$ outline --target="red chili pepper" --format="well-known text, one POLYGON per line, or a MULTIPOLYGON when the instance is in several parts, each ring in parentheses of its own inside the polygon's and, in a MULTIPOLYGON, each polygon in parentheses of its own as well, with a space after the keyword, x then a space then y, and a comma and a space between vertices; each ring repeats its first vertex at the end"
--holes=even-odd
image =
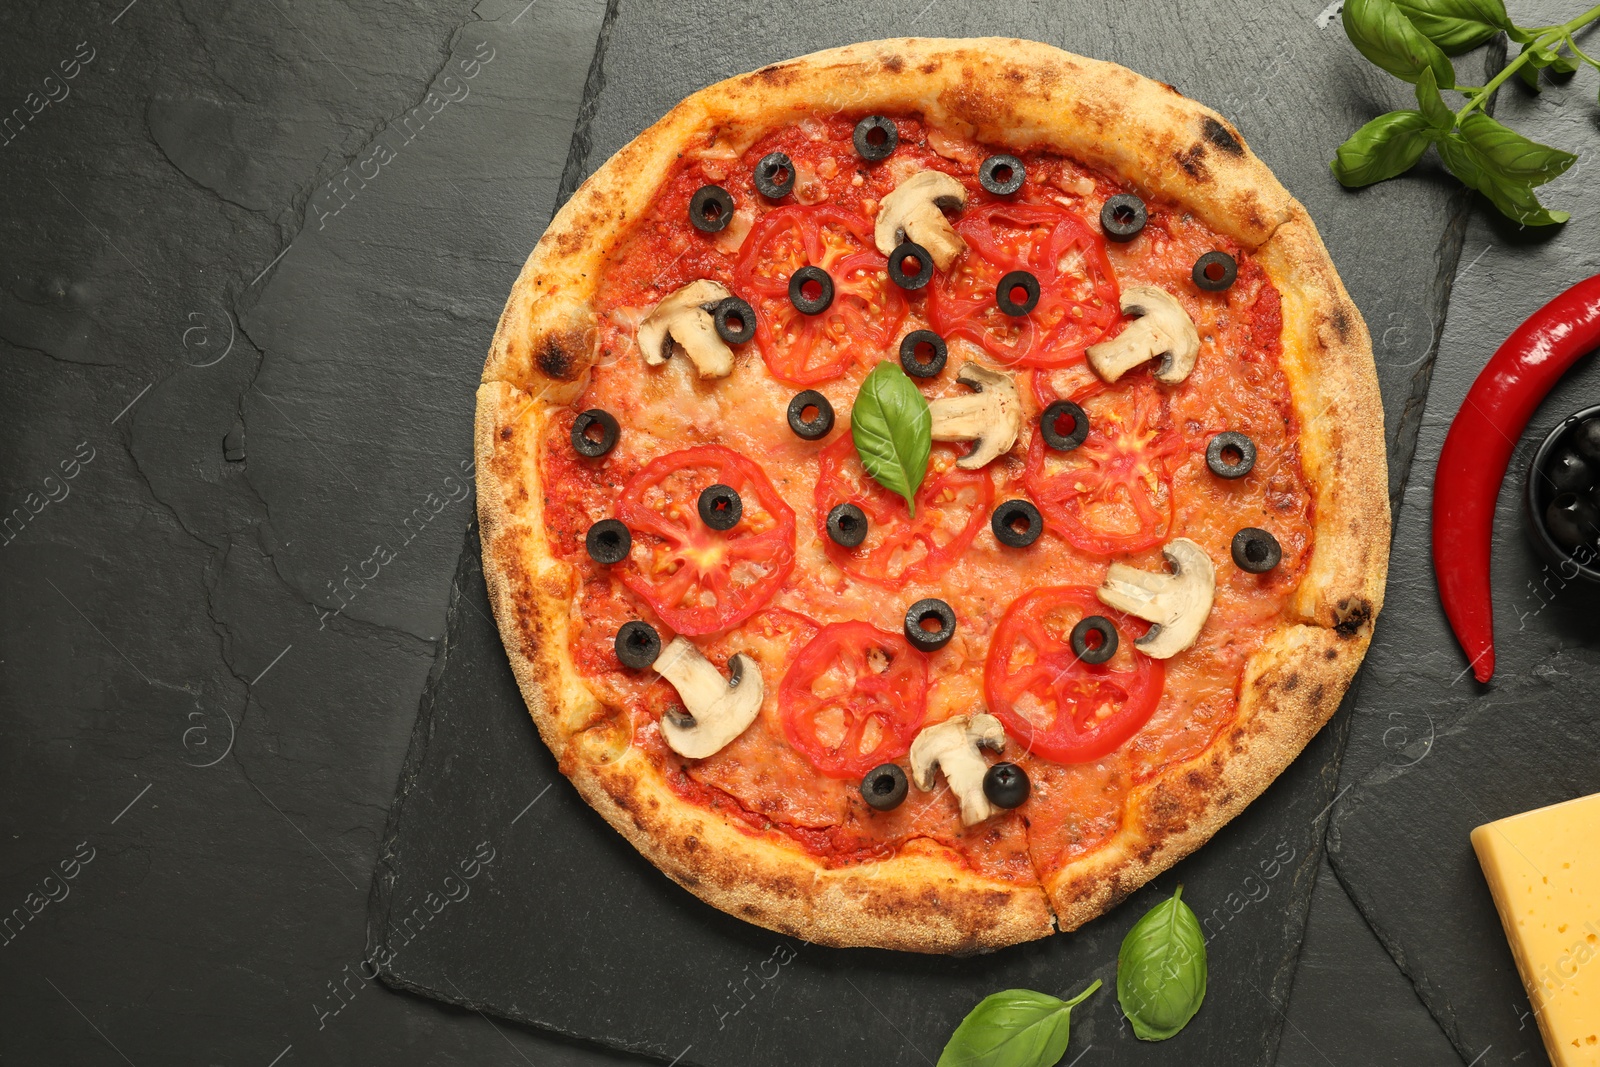
POLYGON ((1474 382, 1448 432, 1435 475, 1433 501, 1433 558, 1442 604, 1478 682, 1487 682, 1494 672, 1493 621, 1490 585, 1490 551, 1496 502, 1513 449, 1536 408, 1568 368, 1582 356, 1600 346, 1600 274, 1577 283, 1541 308, 1506 339, 1474 382))

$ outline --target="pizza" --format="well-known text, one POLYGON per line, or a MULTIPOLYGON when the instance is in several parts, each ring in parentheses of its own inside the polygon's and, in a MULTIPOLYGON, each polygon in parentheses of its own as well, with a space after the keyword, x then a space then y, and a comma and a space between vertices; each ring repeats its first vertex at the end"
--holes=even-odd
POLYGON ((1021 40, 875 41, 779 63, 696 92, 602 165, 560 211, 521 271, 498 326, 477 397, 476 450, 483 570, 510 662, 542 739, 583 798, 657 867, 700 898, 742 919, 814 943, 945 953, 983 951, 1080 927, 1198 847, 1272 783, 1336 709, 1365 651, 1382 598, 1389 530, 1382 416, 1368 334, 1307 214, 1217 113, 1129 70, 1021 40))

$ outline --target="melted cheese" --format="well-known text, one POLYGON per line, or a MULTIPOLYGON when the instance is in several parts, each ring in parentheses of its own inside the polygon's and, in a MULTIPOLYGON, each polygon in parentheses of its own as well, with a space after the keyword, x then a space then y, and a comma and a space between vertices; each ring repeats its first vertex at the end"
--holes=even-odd
POLYGON ((1470 838, 1481 863, 1554 1067, 1600 1067, 1600 846, 1600 793, 1477 826, 1470 838))

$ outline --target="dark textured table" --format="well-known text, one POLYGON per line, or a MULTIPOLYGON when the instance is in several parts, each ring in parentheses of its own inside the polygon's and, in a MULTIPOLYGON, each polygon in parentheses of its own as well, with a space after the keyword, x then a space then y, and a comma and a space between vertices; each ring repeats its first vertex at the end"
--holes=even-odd
MULTIPOLYGON (((0 86, 13 116, 0 135, 5 212, 0 297, 0 489, 4 494, 0 724, 0 912, 16 914, 0 945, 0 1063, 639 1063, 598 1040, 674 1057, 628 1028, 570 1038, 385 988, 366 963, 405 852, 379 854, 395 796, 429 750, 430 707, 472 659, 450 655, 476 607, 470 586, 470 397, 504 293, 562 194, 672 102, 714 79, 816 47, 897 34, 1018 34, 1127 64, 1221 108, 1314 215, 1375 335, 1398 502, 1414 446, 1428 469, 1450 410, 1486 349, 1562 280, 1593 272, 1598 203, 1576 175, 1551 189, 1576 215, 1568 230, 1531 248, 1430 171, 1356 196, 1338 190, 1324 164, 1343 133, 1405 98, 1310 7, 1285 4, 1241 18, 1232 4, 850 4, 728 5, 552 0, 419 4, 118 0, 8 9, 0 86), (44 880, 71 857, 90 857, 69 882, 44 880), (1439 388, 1428 386, 1440 331, 1439 388)), ((1489 1038, 1454 1020, 1456 988, 1389 879, 1406 846, 1391 833, 1362 841, 1361 813, 1393 801, 1382 764, 1419 758, 1369 692, 1407 669, 1405 627, 1438 622, 1411 527, 1427 499, 1415 481, 1398 516, 1405 556, 1364 685, 1293 773, 1339 803, 1307 823, 1293 878, 1271 888, 1275 929, 1246 956, 1286 960, 1263 973, 1240 1063, 1446 1063, 1472 1058, 1489 1038), (1321 828, 1333 825, 1333 868, 1321 859, 1321 828)), ((483 816, 484 834, 429 840, 465 874, 387 977, 427 963, 444 979, 428 992, 516 1018, 538 1012, 469 995, 480 961, 458 951, 479 915, 519 915, 515 864, 538 861, 537 789, 483 816)), ((1594 647, 1564 608, 1529 622, 1524 703, 1594 677, 1594 647)), ((1544 136, 1594 151, 1593 78, 1539 101, 1506 96, 1544 136)), ((788 1060, 762 1044, 795 1005, 777 996, 741 1022, 747 1061, 788 1060)), ((1069 1053, 1104 1062, 1119 1038, 1106 996, 1069 1053)), ((1503 980, 1504 942, 1474 934, 1466 954, 1503 980)), ((1473 694, 1462 693, 1434 725, 1469 724, 1473 694)), ((893 1041, 900 1021, 866 1019, 863 1041, 893 1041)), ((1174 1044, 1150 1049, 1150 1063, 1204 1054, 1174 1044)), ((1582 401, 1575 381, 1543 425, 1582 401)), ((582 949, 563 963, 586 982, 582 949)), ((1522 552, 1509 508, 1501 532, 1522 552)))

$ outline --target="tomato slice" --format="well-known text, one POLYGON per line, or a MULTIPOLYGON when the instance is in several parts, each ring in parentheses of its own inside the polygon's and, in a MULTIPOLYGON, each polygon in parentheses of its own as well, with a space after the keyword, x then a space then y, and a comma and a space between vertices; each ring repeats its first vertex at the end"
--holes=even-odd
POLYGON ((930 292, 929 313, 935 330, 947 339, 962 336, 980 345, 1004 365, 1038 367, 1060 366, 1083 360, 1085 347, 1098 342, 1121 318, 1119 289, 1101 237, 1073 212, 1054 205, 996 204, 968 210, 954 227, 969 247, 949 271, 940 274, 930 292), (1012 317, 998 310, 995 288, 1005 273, 1025 269, 1037 278, 1041 296, 1027 315, 1012 317))
POLYGON ((872 362, 889 347, 907 310, 901 290, 888 279, 886 260, 874 247, 871 221, 835 206, 819 205, 810 207, 792 206, 769 212, 757 221, 744 241, 735 273, 735 287, 755 305, 757 317, 756 343, 773 375, 795 384, 815 384, 838 377, 854 363, 872 362), (835 291, 831 307, 818 315, 804 315, 794 307, 788 296, 789 279, 796 269, 810 264, 821 268, 832 278, 835 291))
POLYGON ((1169 398, 1147 375, 1129 378, 1113 388, 1097 382, 1081 389, 1070 398, 1086 411, 1091 426, 1087 437, 1077 449, 1063 453, 1048 449, 1041 434, 1034 432, 1024 469, 1024 484, 1049 526, 1077 548, 1100 555, 1139 551, 1164 541, 1170 532, 1173 512, 1172 470, 1174 459, 1190 446, 1172 425, 1169 398))
POLYGON ((1149 627, 1101 605, 1090 586, 1063 586, 1034 589, 1013 603, 994 632, 985 668, 985 693, 990 711, 1000 719, 1010 736, 1030 752, 1061 763, 1086 763, 1112 752, 1134 735, 1149 719, 1161 697, 1165 679, 1164 664, 1137 651, 1131 643, 1149 627), (1119 649, 1107 663, 1086 665, 1072 650, 1068 635, 1077 622, 1089 614, 1109 618, 1118 629, 1119 649))
POLYGON ((823 775, 835 778, 860 777, 875 766, 906 754, 925 717, 928 677, 926 658, 914 650, 902 635, 881 631, 863 621, 829 624, 801 650, 784 677, 779 694, 779 708, 786 738, 823 775))
POLYGON ((663 622, 678 634, 693 635, 712 633, 736 625, 762 608, 784 582, 794 564, 795 516, 756 463, 724 446, 705 445, 660 456, 644 467, 624 486, 617 512, 634 536, 634 548, 620 576, 628 588, 647 601, 663 622), (744 510, 740 521, 726 533, 712 530, 698 516, 698 497, 704 489, 719 482, 739 492, 744 510))
POLYGON ((986 470, 967 471, 954 466, 954 450, 936 445, 927 477, 916 494, 916 515, 913 519, 903 498, 881 486, 864 471, 850 435, 844 434, 819 453, 819 474, 814 496, 818 536, 833 563, 857 578, 890 588, 902 588, 908 581, 934 578, 951 568, 986 523, 994 503, 994 485, 986 470), (862 544, 852 549, 838 544, 826 533, 828 511, 842 503, 854 503, 869 519, 869 532, 862 544))

